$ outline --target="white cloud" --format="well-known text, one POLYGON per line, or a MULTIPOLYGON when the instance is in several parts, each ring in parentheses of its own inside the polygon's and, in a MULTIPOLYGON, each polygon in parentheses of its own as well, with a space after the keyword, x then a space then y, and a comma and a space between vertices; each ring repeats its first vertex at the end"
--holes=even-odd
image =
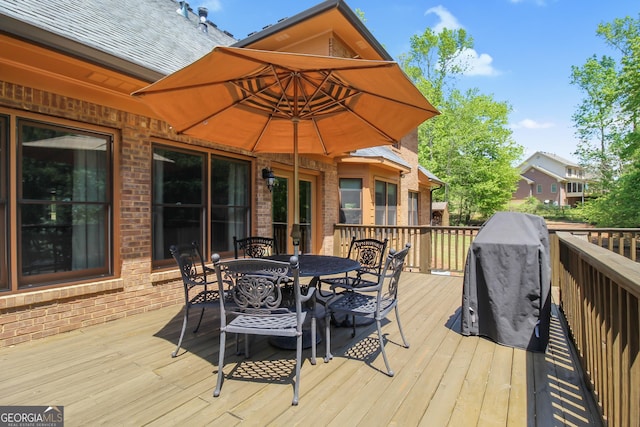
POLYGON ((445 28, 452 30, 464 28, 458 21, 456 17, 450 13, 447 9, 440 5, 435 7, 429 8, 425 13, 425 15, 433 14, 437 15, 440 21, 433 28, 434 32, 439 33, 445 28))
POLYGON ((525 119, 510 125, 512 129, 545 129, 551 128, 555 126, 555 124, 551 122, 538 122, 534 120, 530 119, 525 119))
MULTIPOLYGON (((493 58, 488 54, 484 53, 480 54, 474 49, 465 49, 459 54, 458 59, 466 65, 464 75, 469 76, 495 76, 501 73, 492 66, 493 58)), ((464 28, 454 15, 449 12, 444 6, 441 5, 427 9, 424 15, 435 14, 439 18, 439 22, 433 27, 434 33, 439 33, 445 28, 452 30, 464 28)))
POLYGON ((493 58, 487 53, 479 54, 473 49, 464 49, 459 55, 460 60, 469 66, 463 74, 467 76, 495 76, 501 73, 492 66, 493 58))

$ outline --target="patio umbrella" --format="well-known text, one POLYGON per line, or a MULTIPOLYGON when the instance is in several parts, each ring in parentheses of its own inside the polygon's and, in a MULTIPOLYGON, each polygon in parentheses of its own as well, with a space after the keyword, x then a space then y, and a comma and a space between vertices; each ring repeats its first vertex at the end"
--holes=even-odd
MULTIPOLYGON (((253 152, 274 153, 292 153, 294 160, 294 194, 298 194, 298 154, 333 155, 367 147, 396 143, 411 130, 438 112, 414 86, 395 62, 343 58, 227 47, 217 47, 199 60, 134 93, 146 103, 178 133, 237 147, 253 152)), ((296 195, 294 202, 294 245, 299 237, 299 203, 296 195)))

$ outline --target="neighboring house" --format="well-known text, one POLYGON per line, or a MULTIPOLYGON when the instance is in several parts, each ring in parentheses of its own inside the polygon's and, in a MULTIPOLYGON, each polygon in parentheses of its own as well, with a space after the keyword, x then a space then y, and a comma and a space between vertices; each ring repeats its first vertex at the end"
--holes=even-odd
MULTIPOLYGON (((231 257, 233 236, 245 234, 272 235, 281 227, 290 229, 292 210, 285 204, 291 200, 292 155, 258 155, 208 141, 178 135, 131 93, 193 62, 219 45, 387 60, 391 57, 342 0, 330 0, 239 40, 210 21, 206 10, 192 11, 186 3, 169 0, 104 1, 0 0, 0 225, 0 346, 9 345, 170 305, 183 303, 182 283, 167 248, 174 243, 199 240, 208 260, 213 251, 231 257), (271 167, 280 183, 270 193, 260 171, 271 167)), ((332 253, 334 224, 340 222, 340 207, 362 206, 361 219, 364 224, 429 224, 432 189, 443 184, 417 166, 417 135, 414 130, 394 146, 331 157, 301 155, 300 178, 310 232, 307 252, 332 253)))
POLYGON ((574 206, 578 203, 583 201, 587 184, 584 168, 579 165, 554 154, 543 152, 536 152, 520 165, 521 177, 517 189, 512 198, 514 200, 523 200, 533 196, 543 203, 559 206, 574 206))

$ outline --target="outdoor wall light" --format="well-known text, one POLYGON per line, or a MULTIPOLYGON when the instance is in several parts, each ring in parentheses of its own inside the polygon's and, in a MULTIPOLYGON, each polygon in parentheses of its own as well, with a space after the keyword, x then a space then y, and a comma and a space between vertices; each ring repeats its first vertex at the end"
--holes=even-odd
POLYGON ((268 189, 270 193, 275 185, 275 176, 272 170, 268 168, 264 168, 263 170, 262 168, 262 177, 265 181, 268 189))

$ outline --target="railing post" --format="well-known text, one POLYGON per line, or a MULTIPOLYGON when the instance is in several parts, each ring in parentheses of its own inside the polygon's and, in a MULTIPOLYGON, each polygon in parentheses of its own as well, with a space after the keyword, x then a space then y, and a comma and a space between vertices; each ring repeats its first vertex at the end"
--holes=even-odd
POLYGON ((333 255, 336 256, 340 256, 340 248, 342 243, 341 240, 341 236, 342 232, 340 227, 334 227, 333 246, 333 255))
POLYGON ((428 274, 432 273, 431 272, 431 253, 432 249, 431 238, 431 227, 427 226, 428 227, 420 227, 420 249, 419 253, 421 254, 420 258, 419 263, 420 272, 428 274))

